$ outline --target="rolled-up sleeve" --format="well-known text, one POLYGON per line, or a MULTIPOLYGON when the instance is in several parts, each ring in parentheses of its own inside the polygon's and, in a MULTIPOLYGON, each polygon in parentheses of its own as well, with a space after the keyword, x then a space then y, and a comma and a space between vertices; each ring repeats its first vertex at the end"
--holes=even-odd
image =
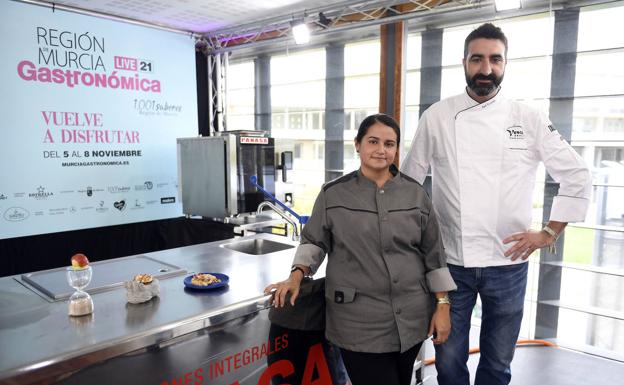
POLYGON ((426 274, 426 279, 428 287, 431 292, 439 292, 452 291, 457 289, 457 287, 449 272, 448 267, 442 267, 431 271, 426 274))
POLYGON ((301 242, 296 251, 293 264, 307 266, 311 269, 311 274, 314 274, 322 263, 326 254, 330 252, 331 248, 331 233, 327 224, 326 215, 325 194, 323 189, 317 197, 310 217, 303 229, 301 242))
POLYGON ((579 222, 584 221, 590 202, 591 186, 591 173, 583 160, 576 152, 561 136, 553 127, 547 117, 542 116, 538 126, 539 150, 541 158, 547 171, 560 185, 558 193, 554 198, 550 215, 550 220, 562 222, 579 222))
POLYGON ((437 217, 430 202, 429 203, 429 213, 426 225, 422 230, 422 240, 419 248, 423 252, 426 271, 426 282, 431 292, 439 292, 452 291, 457 289, 456 285, 447 267, 445 254, 438 224, 437 217))

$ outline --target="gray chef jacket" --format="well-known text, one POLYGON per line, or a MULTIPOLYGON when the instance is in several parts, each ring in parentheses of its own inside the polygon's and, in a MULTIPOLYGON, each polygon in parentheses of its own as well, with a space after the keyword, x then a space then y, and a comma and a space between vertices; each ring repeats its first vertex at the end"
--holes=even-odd
POLYGON ((376 353, 405 351, 427 338, 428 330, 435 305, 432 292, 453 291, 457 288, 447 268, 437 220, 429 198, 421 184, 391 167, 394 177, 380 188, 357 170, 324 185, 315 203, 311 217, 303 230, 301 244, 298 248, 293 263, 308 266, 314 274, 327 253, 326 284, 326 336, 333 343, 347 350, 376 353))

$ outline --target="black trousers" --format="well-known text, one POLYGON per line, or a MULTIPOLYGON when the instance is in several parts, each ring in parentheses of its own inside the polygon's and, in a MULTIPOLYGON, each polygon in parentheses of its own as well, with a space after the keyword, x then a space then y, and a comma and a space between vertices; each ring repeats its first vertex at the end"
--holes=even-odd
POLYGON ((420 350, 422 343, 420 343, 405 352, 377 353, 356 352, 344 349, 341 349, 342 357, 350 379, 353 385, 410 385, 412 377, 414 363, 417 355, 420 350))

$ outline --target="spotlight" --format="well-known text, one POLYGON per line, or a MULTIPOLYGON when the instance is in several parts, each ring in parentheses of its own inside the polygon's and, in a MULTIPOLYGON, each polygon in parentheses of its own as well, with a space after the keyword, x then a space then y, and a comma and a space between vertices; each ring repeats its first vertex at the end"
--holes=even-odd
POLYGON ((204 52, 206 50, 209 45, 209 44, 206 38, 204 37, 199 37, 201 38, 197 38, 195 42, 195 49, 198 51, 204 52))
POLYGON ((521 0, 495 0, 495 8, 497 12, 505 11, 510 10, 519 9, 522 7, 521 0))
POLYGON ((310 39, 310 31, 307 25, 303 21, 293 25, 292 28, 293 35, 296 45, 300 45, 308 43, 310 39))

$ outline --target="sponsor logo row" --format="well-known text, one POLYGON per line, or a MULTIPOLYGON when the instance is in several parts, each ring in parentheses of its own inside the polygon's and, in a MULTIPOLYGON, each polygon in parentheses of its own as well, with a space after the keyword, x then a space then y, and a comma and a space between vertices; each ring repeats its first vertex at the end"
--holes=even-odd
MULTIPOLYGON (((135 185, 134 187, 130 186, 117 185, 113 186, 107 186, 106 189, 102 188, 97 188, 90 186, 75 190, 63 190, 56 192, 49 191, 43 186, 38 186, 33 191, 28 193, 24 192, 19 192, 13 193, 13 198, 25 198, 23 197, 33 198, 39 200, 44 200, 57 194, 63 194, 78 193, 91 197, 97 194, 105 191, 112 194, 119 194, 128 193, 133 190, 136 191, 148 191, 154 189, 163 188, 172 185, 177 188, 177 182, 169 183, 165 182, 159 183, 154 183, 151 181, 146 181, 141 184, 135 185)), ((9 195, 0 192, 0 201, 9 199, 9 195)))
MULTIPOLYGON (((127 209, 134 210, 146 208, 148 206, 158 204, 158 199, 143 201, 139 199, 135 199, 131 201, 124 199, 120 199, 113 202, 107 202, 103 200, 98 201, 95 206, 88 206, 80 207, 72 206, 60 208, 52 208, 48 209, 47 214, 52 215, 75 214, 79 212, 83 212, 93 210, 98 213, 104 213, 110 210, 121 212, 127 209)), ((25 208, 14 206, 6 209, 3 213, 3 220, 11 222, 20 222, 26 220, 32 216, 43 216, 47 213, 44 211, 35 211, 32 213, 25 208)), ((160 204, 172 204, 176 202, 176 197, 160 197, 160 204)))

